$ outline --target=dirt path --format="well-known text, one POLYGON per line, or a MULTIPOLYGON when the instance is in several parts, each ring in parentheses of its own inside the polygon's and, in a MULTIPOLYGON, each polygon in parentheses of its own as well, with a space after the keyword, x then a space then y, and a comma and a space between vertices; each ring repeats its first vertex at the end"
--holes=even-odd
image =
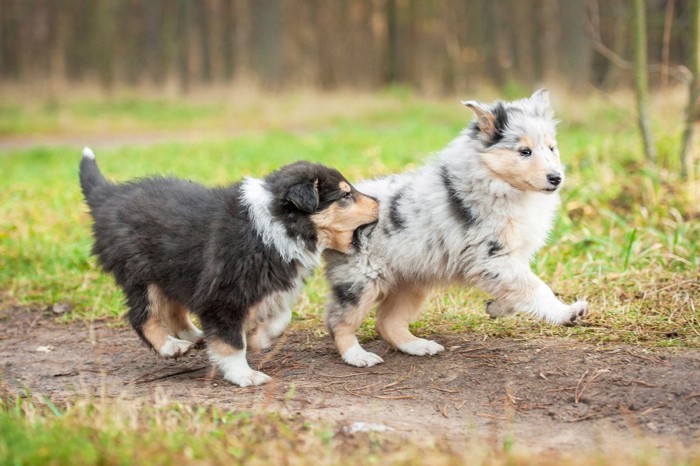
POLYGON ((358 421, 384 425, 403 435, 449 439, 458 442, 477 435, 501 438, 508 434, 534 450, 598 444, 602 438, 618 441, 645 439, 659 445, 691 445, 700 426, 700 351, 665 352, 624 346, 597 347, 560 339, 521 341, 510 339, 479 339, 477 335, 442 334, 433 336, 449 349, 436 357, 418 358, 395 352, 380 340, 369 342, 367 348, 382 355, 386 363, 366 370, 343 365, 327 336, 319 337, 301 330, 290 329, 280 345, 268 353, 250 355, 251 365, 257 366, 273 377, 275 382, 262 387, 241 389, 226 383, 208 364, 205 349, 195 350, 178 360, 164 360, 142 346, 132 330, 106 322, 58 324, 52 316, 24 309, 8 309, 0 314, 0 369, 5 388, 20 394, 25 386, 35 394, 45 394, 57 403, 85 393, 152 397, 156 391, 165 392, 172 401, 213 404, 232 409, 276 409, 313 418, 321 418, 342 428, 358 421))

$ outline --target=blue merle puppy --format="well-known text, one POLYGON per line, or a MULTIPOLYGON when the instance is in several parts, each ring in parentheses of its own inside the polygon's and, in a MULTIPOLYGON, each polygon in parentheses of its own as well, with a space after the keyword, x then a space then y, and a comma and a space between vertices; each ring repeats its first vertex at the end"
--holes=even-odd
POLYGON ((206 340, 210 357, 222 372, 225 379, 240 386, 259 385, 271 380, 266 374, 251 369, 246 358, 246 348, 265 349, 286 328, 291 318, 291 307, 302 288, 304 280, 318 264, 323 250, 332 249, 340 253, 351 251, 354 233, 359 226, 376 221, 378 213, 377 201, 357 191, 338 171, 321 165, 301 162, 286 166, 261 179, 248 178, 239 183, 213 189, 185 180, 157 177, 116 184, 107 181, 99 171, 93 152, 86 147, 80 166, 80 183, 93 219, 94 253, 105 271, 112 273, 126 295, 129 321, 143 341, 166 358, 182 355, 202 339, 206 340), (198 316, 203 328, 203 333, 190 321, 189 312, 198 316))
POLYGON ((474 101, 463 102, 477 117, 464 132, 424 166, 410 172, 363 182, 357 188, 380 200, 379 223, 360 229, 356 235, 356 252, 348 255, 328 253, 326 272, 332 291, 327 309, 327 325, 345 362, 358 367, 369 366, 384 362, 378 355, 364 351, 354 333, 374 303, 378 303, 376 329, 385 340, 403 352, 414 355, 432 355, 444 350, 443 346, 433 341, 415 337, 409 330, 409 322, 415 319, 431 290, 439 285, 460 284, 475 286, 491 294, 494 299, 487 304, 487 313, 495 317, 524 311, 551 323, 562 324, 573 322, 587 314, 588 304, 582 300, 570 305, 561 302, 547 285, 530 270, 529 263, 535 252, 545 244, 559 203, 558 191, 565 179, 555 138, 556 125, 546 90, 538 90, 531 97, 515 101, 486 104, 474 101))

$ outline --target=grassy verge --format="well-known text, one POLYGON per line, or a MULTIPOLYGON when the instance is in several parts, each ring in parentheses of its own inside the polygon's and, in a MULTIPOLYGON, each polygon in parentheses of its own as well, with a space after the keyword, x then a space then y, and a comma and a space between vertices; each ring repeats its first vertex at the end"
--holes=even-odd
POLYGON ((513 439, 489 440, 480 438, 476 433, 464 432, 465 438, 455 442, 419 440, 409 442, 391 433, 350 433, 346 427, 269 412, 225 411, 216 407, 176 404, 163 400, 139 400, 123 403, 118 400, 83 399, 71 405, 58 407, 49 401, 18 398, 0 401, 0 464, 110 465, 143 464, 208 464, 287 465, 302 464, 345 465, 371 464, 422 465, 522 465, 533 464, 610 465, 621 464, 640 465, 655 464, 682 465, 697 464, 700 459, 697 451, 661 450, 639 441, 624 445, 602 445, 585 451, 567 451, 534 453, 513 443, 513 439))

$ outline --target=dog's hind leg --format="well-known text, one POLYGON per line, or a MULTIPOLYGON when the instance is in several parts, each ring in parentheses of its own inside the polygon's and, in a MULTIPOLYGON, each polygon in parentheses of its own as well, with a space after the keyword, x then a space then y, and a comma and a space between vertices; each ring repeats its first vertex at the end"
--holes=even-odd
POLYGON ((162 313, 164 320, 171 333, 175 335, 179 339, 191 342, 196 345, 204 339, 204 333, 194 325, 190 317, 188 309, 175 302, 170 302, 167 312, 162 313))
POLYGON ((424 289, 405 285, 398 285, 388 292, 380 304, 377 315, 376 328, 385 340, 403 352, 413 355, 419 356, 436 354, 444 350, 443 346, 431 340, 416 337, 410 331, 408 326, 417 316, 428 294, 424 289))
POLYGON ((382 358, 375 354, 364 350, 360 345, 356 335, 356 331, 360 325, 379 295, 379 291, 375 285, 369 283, 365 284, 354 284, 340 284, 333 286, 333 296, 329 301, 326 316, 327 327, 334 340, 338 350, 345 362, 351 365, 359 367, 369 367, 383 362, 382 358))
POLYGON ((128 303, 130 307, 128 314, 130 322, 141 338, 153 347, 158 353, 167 358, 183 355, 193 346, 192 342, 177 338, 173 335, 164 318, 169 313, 172 303, 162 292, 158 286, 151 284, 146 287, 133 287, 126 290, 128 303))

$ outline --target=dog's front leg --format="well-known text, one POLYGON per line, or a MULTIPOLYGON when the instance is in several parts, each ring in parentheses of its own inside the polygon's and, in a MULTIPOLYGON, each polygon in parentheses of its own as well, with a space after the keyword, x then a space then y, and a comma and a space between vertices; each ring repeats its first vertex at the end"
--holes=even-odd
POLYGON ((528 265, 516 260, 503 257, 487 270, 481 270, 471 276, 478 287, 491 294, 495 299, 487 304, 487 313, 493 317, 499 317, 511 314, 515 312, 527 312, 542 320, 557 324, 572 324, 587 314, 589 307, 587 302, 583 300, 578 301, 570 305, 563 303, 557 298, 549 287, 531 271, 528 265))
POLYGON ((444 351, 444 347, 434 341, 416 337, 409 331, 409 325, 417 316, 428 294, 425 290, 417 286, 401 285, 386 292, 377 312, 376 329, 386 341, 405 353, 418 356, 431 355, 444 351))
POLYGON ((247 361, 245 348, 238 349, 222 340, 216 337, 207 341, 208 349, 211 361, 216 364, 223 374, 225 379, 241 387, 264 384, 272 380, 272 378, 261 372, 253 370, 249 365, 247 361))

